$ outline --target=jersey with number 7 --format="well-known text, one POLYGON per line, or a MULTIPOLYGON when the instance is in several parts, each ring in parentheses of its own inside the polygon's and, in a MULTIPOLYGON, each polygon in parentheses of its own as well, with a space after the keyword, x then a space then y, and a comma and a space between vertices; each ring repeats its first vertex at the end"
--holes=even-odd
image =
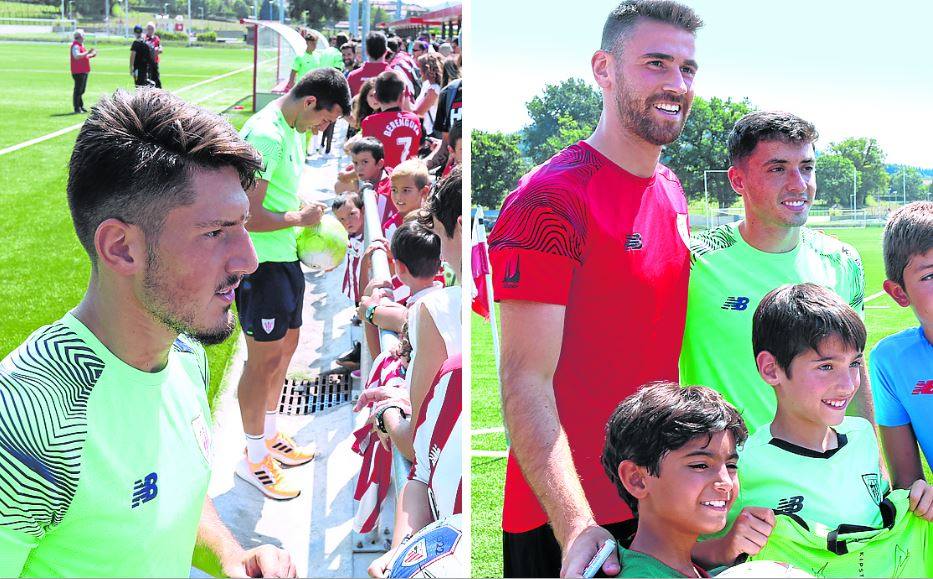
POLYGON ((375 137, 383 144, 385 155, 385 165, 387 169, 393 168, 403 161, 417 156, 422 134, 421 122, 418 116, 410 112, 401 111, 398 107, 370 115, 364 119, 361 125, 362 135, 366 137, 375 137))

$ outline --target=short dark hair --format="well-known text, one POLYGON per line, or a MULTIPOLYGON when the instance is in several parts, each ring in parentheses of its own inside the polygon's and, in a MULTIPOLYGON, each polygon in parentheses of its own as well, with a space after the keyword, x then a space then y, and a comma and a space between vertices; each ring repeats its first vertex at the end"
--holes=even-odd
POLYGON ((804 143, 813 144, 820 137, 814 125, 791 113, 780 111, 757 111, 745 115, 735 124, 728 138, 728 150, 731 164, 736 165, 751 155, 760 141, 779 141, 787 143, 804 143))
POLYGON ((393 257, 405 265, 413 277, 420 278, 433 278, 441 268, 440 249, 440 239, 436 233, 415 221, 409 221, 397 228, 392 237, 391 248, 393 257))
POLYGON ((376 162, 384 158, 384 148, 382 143, 376 137, 364 137, 354 141, 350 146, 351 155, 357 155, 364 152, 370 152, 376 162))
POLYGON ((340 45, 340 50, 342 51, 348 49, 355 52, 356 45, 357 44, 352 41, 348 41, 340 45))
POLYGON ((637 23, 639 19, 649 19, 673 25, 695 34, 696 30, 703 26, 703 22, 700 18, 689 6, 670 0, 628 0, 619 4, 609 15, 604 25, 600 49, 617 54, 621 53, 625 34, 631 30, 637 23))
POLYGON ((760 302, 754 314, 752 332, 753 351, 756 358, 760 352, 767 351, 775 357, 777 363, 789 377, 791 364, 794 358, 809 349, 817 352, 825 339, 835 336, 851 347, 863 352, 866 342, 866 328, 859 315, 834 292, 816 284, 804 283, 795 285, 787 284, 770 291, 760 302))
POLYGON ((367 34, 365 41, 366 54, 373 60, 377 60, 383 57, 387 50, 387 39, 385 34, 379 31, 372 31, 367 34))
POLYGON ((203 109, 187 103, 171 93, 158 89, 140 89, 133 92, 117 91, 94 106, 79 132, 70 160, 67 196, 77 237, 96 266, 95 233, 102 221, 113 218, 141 227, 150 245, 157 241, 169 210, 194 203, 195 193, 190 187, 193 171, 231 167, 236 170, 243 188, 249 189, 262 165, 261 157, 224 118, 203 109))
POLYGON ((386 70, 377 76, 374 83, 374 90, 377 101, 383 104, 390 104, 396 102, 404 92, 405 86, 404 82, 399 73, 393 70, 386 70))
POLYGON ((412 52, 416 48, 420 49, 422 51, 427 52, 428 50, 428 43, 422 40, 418 40, 414 42, 412 48, 412 52))
POLYGON ((398 52, 400 44, 400 40, 397 36, 392 36, 387 39, 387 47, 388 51, 394 53, 398 52))
POLYGON ((933 202, 927 201, 916 201, 894 210, 889 217, 884 230, 883 247, 886 277, 904 288, 904 271, 912 257, 923 254, 933 248, 933 202))
POLYGON ((444 178, 435 183, 434 188, 423 207, 418 219, 420 223, 428 228, 433 230, 433 222, 432 218, 436 218, 443 226, 444 232, 450 240, 454 237, 458 218, 462 213, 462 167, 458 165, 444 178))
POLYGON ((338 33, 335 37, 337 46, 341 47, 349 41, 348 36, 344 33, 338 33))
POLYGON ((346 192, 337 195, 333 201, 331 207, 334 212, 340 209, 345 205, 349 203, 362 210, 364 205, 362 198, 357 192, 346 192))
POLYGON ((301 99, 312 95, 317 99, 315 110, 330 109, 336 104, 340 106, 342 116, 350 113, 350 92, 348 84, 342 73, 333 67, 325 67, 316 69, 302 77, 290 91, 289 96, 294 99, 301 99))
POLYGON ((462 139, 462 125, 460 121, 456 121, 451 127, 448 133, 448 144, 452 149, 456 147, 456 143, 462 139))
POLYGON ((605 472, 634 515, 638 516, 638 501, 625 488, 618 475, 618 466, 627 459, 646 469, 651 476, 659 476, 661 462, 667 454, 682 447, 697 436, 707 436, 711 440, 715 433, 726 431, 732 432, 737 447, 744 443, 748 436, 748 430, 739 412, 716 391, 703 386, 681 386, 672 382, 653 382, 645 385, 622 401, 611 416, 606 426, 606 439, 601 461, 605 472))

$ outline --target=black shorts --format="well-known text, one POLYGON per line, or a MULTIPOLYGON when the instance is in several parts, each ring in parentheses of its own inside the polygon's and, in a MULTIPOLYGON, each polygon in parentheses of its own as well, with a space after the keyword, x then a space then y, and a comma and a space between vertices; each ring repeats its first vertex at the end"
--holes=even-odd
POLYGON ((302 314, 305 280, 298 261, 293 262, 261 262, 256 271, 244 277, 235 293, 239 321, 245 334, 258 341, 277 341, 284 337, 288 329, 300 328, 302 321, 302 314))
MULTIPOLYGON (((503 555, 504 577, 559 577, 563 555, 549 523, 528 531, 521 533, 513 533, 503 532, 503 555)), ((623 546, 628 546, 637 527, 636 520, 631 520, 603 525, 623 546)), ((596 577, 605 577, 600 570, 596 577)))

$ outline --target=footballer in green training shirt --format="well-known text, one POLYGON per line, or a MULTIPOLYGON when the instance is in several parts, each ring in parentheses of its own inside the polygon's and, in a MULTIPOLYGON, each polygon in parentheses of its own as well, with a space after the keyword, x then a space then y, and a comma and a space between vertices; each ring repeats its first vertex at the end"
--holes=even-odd
POLYGON ((253 485, 269 498, 285 500, 297 497, 301 490, 290 483, 280 465, 297 466, 311 461, 316 453, 312 447, 302 447, 277 428, 275 409, 291 358, 296 349, 302 320, 305 279, 298 260, 296 231, 298 226, 312 226, 320 222, 324 206, 316 203, 302 204, 297 193, 305 164, 304 133, 320 132, 349 111, 350 97, 348 85, 342 74, 333 68, 319 68, 302 77, 288 93, 270 103, 246 121, 241 131, 243 138, 257 149, 262 157, 262 170, 257 174, 255 185, 247 189, 250 218, 247 227, 259 261, 256 271, 248 274, 236 291, 237 312, 247 346, 247 360, 238 385, 238 397, 246 440, 246 452, 235 471, 238 476, 253 485))
POLYGON ((246 193, 260 164, 259 156, 224 119, 186 103, 165 91, 149 89, 132 93, 118 91, 95 106, 78 135, 71 159, 67 193, 76 234, 91 260, 90 282, 83 300, 60 319, 38 330, 0 363, 0 576, 81 577, 189 576, 193 553, 199 566, 237 576, 296 576, 288 553, 268 545, 245 551, 223 524, 206 493, 211 471, 211 415, 207 403, 208 367, 202 344, 217 344, 232 334, 234 289, 258 264, 244 224, 250 209, 246 193))
MULTIPOLYGON (((856 249, 822 233, 804 227, 817 190, 815 144, 818 135, 814 125, 790 113, 761 111, 746 115, 736 123, 728 142, 731 164, 728 174, 732 187, 744 200, 745 219, 695 234, 691 239, 692 263, 689 284, 686 323, 680 361, 680 383, 714 387, 741 411, 751 434, 774 417, 776 406, 774 391, 759 377, 752 351, 751 329, 753 313, 764 295, 782 284, 812 282, 833 290, 861 315, 864 311, 864 271, 856 249)), ((863 369, 862 385, 855 402, 860 415, 873 423, 871 392, 863 369)))

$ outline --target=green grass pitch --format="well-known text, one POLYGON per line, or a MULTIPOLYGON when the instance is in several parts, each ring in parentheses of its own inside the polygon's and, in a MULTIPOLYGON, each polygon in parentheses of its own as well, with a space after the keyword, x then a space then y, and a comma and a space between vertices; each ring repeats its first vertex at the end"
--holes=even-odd
MULTIPOLYGON (((473 456, 471 460, 472 468, 472 568, 474 577, 502 577, 501 537, 501 514, 506 458, 473 456)), ((479 316, 472 314, 472 430, 502 427, 495 362, 493 358, 490 328, 479 316)), ((881 244, 882 228, 831 229, 827 232, 854 246, 861 254, 866 277, 866 299, 882 291, 882 283, 885 279, 881 244)), ((881 338, 918 323, 911 311, 898 306, 885 294, 866 302, 866 319, 868 330, 867 351, 871 351, 881 338)), ((473 450, 502 451, 506 449, 505 435, 500 432, 471 436, 473 450)))
MULTIPOLYGON (((73 231, 65 193, 68 163, 77 134, 76 130, 0 157, 0 245, 0 270, 4 279, 0 286, 0 359, 18 345, 34 330, 57 319, 81 300, 90 272, 88 260, 73 231)), ((67 44, 0 42, 0 150, 82 122, 84 115, 70 115, 72 88, 67 44)), ((179 92, 187 100, 217 113, 252 93, 252 51, 244 49, 167 48, 162 56, 161 71, 164 88, 179 92), (241 72, 188 89, 192 85, 237 70, 241 72)), ((120 88, 133 89, 129 68, 129 41, 125 47, 102 46, 93 62, 84 101, 87 109, 102 96, 120 88)), ((216 394, 235 342, 231 340, 207 350, 211 369, 211 400, 216 394)), ((239 113, 230 119, 237 127, 245 121, 246 114, 239 113)))

